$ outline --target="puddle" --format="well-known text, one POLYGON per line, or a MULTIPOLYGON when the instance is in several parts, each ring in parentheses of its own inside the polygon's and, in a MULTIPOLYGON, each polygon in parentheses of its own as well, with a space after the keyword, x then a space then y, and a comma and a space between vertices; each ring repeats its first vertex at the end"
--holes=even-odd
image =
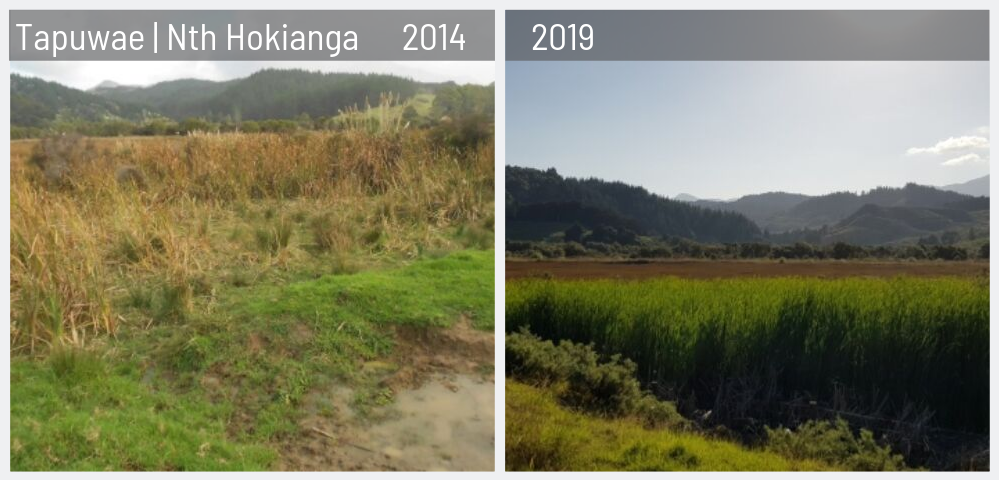
POLYGON ((391 404, 382 408, 384 417, 375 421, 361 419, 347 404, 354 392, 344 387, 338 387, 313 400, 323 403, 340 405, 333 416, 314 415, 301 424, 304 436, 284 453, 281 468, 291 470, 389 470, 412 471, 492 471, 494 467, 494 425, 495 388, 493 378, 472 374, 435 375, 418 388, 399 391, 391 404))
POLYGON ((431 471, 442 470, 465 471, 494 471, 494 428, 495 388, 493 367, 494 333, 474 330, 466 318, 447 328, 421 328, 398 326, 393 329, 397 342, 391 358, 366 363, 361 370, 376 391, 361 391, 363 401, 358 402, 358 392, 345 385, 334 385, 310 393, 303 404, 307 416, 300 424, 300 432, 285 442, 278 469, 314 471, 371 470, 431 471))

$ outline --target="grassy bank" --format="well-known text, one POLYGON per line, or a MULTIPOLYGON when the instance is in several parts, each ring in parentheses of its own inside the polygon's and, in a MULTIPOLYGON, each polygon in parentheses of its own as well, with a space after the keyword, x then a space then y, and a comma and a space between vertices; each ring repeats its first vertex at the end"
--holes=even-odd
POLYGON ((574 412, 559 405, 551 392, 508 380, 506 387, 506 456, 507 468, 511 470, 634 471, 755 471, 832 470, 833 466, 814 460, 792 460, 770 452, 748 449, 730 441, 709 439, 697 434, 647 428, 633 419, 610 419, 574 412))

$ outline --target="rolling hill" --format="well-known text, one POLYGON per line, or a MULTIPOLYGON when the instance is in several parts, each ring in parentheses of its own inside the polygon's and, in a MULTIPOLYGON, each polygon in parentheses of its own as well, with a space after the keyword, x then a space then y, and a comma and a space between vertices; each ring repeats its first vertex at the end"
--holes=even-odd
POLYGON ((509 239, 536 239, 537 233, 551 230, 554 224, 559 227, 575 222, 591 229, 613 218, 615 222, 626 222, 634 227, 636 232, 648 235, 675 236, 706 242, 737 242, 754 240, 760 238, 760 231, 754 223, 741 214, 703 208, 650 193, 646 189, 618 182, 608 182, 597 179, 564 178, 553 169, 543 171, 530 168, 506 166, 506 200, 509 239), (523 218, 521 211, 538 209, 537 204, 562 205, 563 213, 545 213, 548 217, 533 219, 523 218), (569 205, 581 215, 585 213, 590 217, 574 216, 569 211, 569 205))
POLYGON ((922 237, 949 231, 963 231, 976 227, 983 231, 988 232, 987 214, 983 225, 971 212, 955 208, 887 207, 867 204, 840 222, 822 238, 824 243, 843 242, 854 244, 871 245, 894 243, 908 240, 915 241, 922 237))
POLYGON ((864 245, 914 243, 935 237, 981 242, 987 239, 989 228, 989 199, 910 183, 901 188, 881 187, 858 193, 840 192, 817 196, 778 192, 749 195, 732 201, 700 200, 691 195, 670 199, 651 193, 640 187, 594 179, 565 178, 553 169, 545 170, 508 166, 506 170, 507 235, 509 240, 543 240, 577 225, 589 230, 607 227, 619 232, 631 232, 646 236, 671 236, 709 243, 732 243, 762 241, 780 244, 803 242, 818 244, 841 242, 864 245))
POLYGON ((780 192, 772 192, 745 196, 732 201, 697 200, 690 203, 701 207, 741 213, 751 219, 763 230, 770 233, 778 233, 835 226, 865 206, 936 208, 973 198, 955 191, 910 183, 901 188, 881 187, 860 193, 838 192, 817 196, 780 192))
POLYGON ((769 218, 792 208, 810 198, 808 195, 780 192, 770 192, 760 194, 748 195, 732 201, 696 200, 693 204, 701 207, 741 213, 759 225, 764 224, 769 218))
POLYGON ((151 112, 139 105, 129 102, 120 102, 95 94, 82 91, 37 78, 10 74, 11 124, 16 126, 39 127, 59 117, 83 119, 89 121, 95 121, 118 118, 132 120, 138 120, 151 112))
POLYGON ((383 93, 391 92, 406 100, 421 92, 433 92, 448 84, 418 82, 410 79, 391 75, 350 73, 328 73, 299 70, 264 69, 244 78, 220 82, 192 79, 173 80, 143 87, 117 84, 108 80, 87 92, 36 78, 11 74, 11 124, 17 126, 39 127, 60 117, 93 121, 116 119, 136 121, 153 116, 163 116, 176 120, 197 117, 213 120, 232 119, 252 120, 275 119, 294 119, 306 114, 313 118, 336 115, 339 111, 352 106, 364 106, 366 102, 377 103, 383 93))
POLYGON ((949 203, 956 202, 968 197, 955 192, 944 191, 931 187, 910 183, 901 188, 881 187, 857 194, 850 192, 838 192, 806 199, 786 211, 772 216, 762 222, 761 227, 771 232, 781 232, 805 228, 810 229, 833 225, 848 217, 862 207, 869 204, 885 207, 923 207, 928 208, 941 207, 949 203))
POLYGON ((138 104, 145 105, 169 117, 177 119, 196 115, 189 115, 188 113, 200 109, 199 104, 203 104, 222 92, 231 85, 231 81, 222 82, 194 79, 181 79, 162 82, 146 87, 120 85, 106 81, 89 91, 93 93, 117 102, 138 104))

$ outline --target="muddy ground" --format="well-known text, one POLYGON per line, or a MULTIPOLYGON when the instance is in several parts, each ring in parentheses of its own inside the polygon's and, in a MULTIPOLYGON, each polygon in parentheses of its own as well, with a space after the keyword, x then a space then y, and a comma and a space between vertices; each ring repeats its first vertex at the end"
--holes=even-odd
POLYGON ((309 394, 305 407, 308 413, 301 422, 299 435, 282 446, 278 469, 317 471, 343 470, 406 471, 492 471, 494 467, 494 409, 495 405, 494 366, 494 334, 473 329, 468 321, 463 320, 449 328, 395 327, 396 346, 390 359, 365 363, 364 370, 376 378, 373 386, 385 397, 384 403, 358 404, 358 387, 331 385, 309 394))
POLYGON ((896 262, 838 261, 790 261, 782 263, 776 261, 694 260, 675 260, 642 262, 628 261, 573 260, 559 261, 530 261, 508 260, 506 264, 506 280, 532 277, 579 278, 605 278, 638 279, 666 276, 689 278, 770 277, 797 276, 831 278, 866 276, 873 277, 914 276, 970 276, 988 274, 989 262, 896 262))

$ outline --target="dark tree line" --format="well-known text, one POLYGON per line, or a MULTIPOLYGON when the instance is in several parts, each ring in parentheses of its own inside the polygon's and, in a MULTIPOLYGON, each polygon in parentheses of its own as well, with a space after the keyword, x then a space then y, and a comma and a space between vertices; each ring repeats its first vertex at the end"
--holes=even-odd
POLYGON ((989 260, 989 243, 974 248, 951 245, 914 245, 868 246, 855 245, 839 242, 829 245, 814 245, 802 242, 786 245, 775 245, 757 242, 718 244, 706 244, 678 238, 633 241, 629 239, 611 238, 589 234, 575 235, 567 230, 563 241, 506 241, 507 255, 526 258, 551 259, 571 257, 651 259, 687 258, 702 259, 758 259, 787 260, 858 260, 869 259, 892 260, 941 260, 946 261, 989 260))

